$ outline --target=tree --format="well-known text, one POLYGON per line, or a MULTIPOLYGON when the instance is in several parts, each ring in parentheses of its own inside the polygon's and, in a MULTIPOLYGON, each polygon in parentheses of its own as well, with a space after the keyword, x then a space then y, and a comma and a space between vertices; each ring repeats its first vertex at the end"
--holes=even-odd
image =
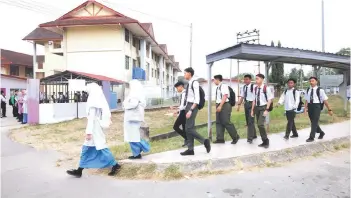
POLYGON ((245 75, 251 75, 252 79, 254 79, 254 75, 251 73, 240 73, 240 74, 234 77, 231 78, 234 80, 236 80, 243 79, 245 75))
MULTIPOLYGON (((280 92, 279 92, 284 85, 285 83, 284 68, 284 64, 282 63, 273 63, 272 65, 271 76, 270 78, 271 82, 276 83, 277 83, 276 87, 278 91, 278 95, 280 92)), ((278 43, 278 47, 281 47, 281 44, 279 40, 278 43)), ((272 40, 271 45, 272 46, 274 46, 274 42, 272 40)))
POLYGON ((337 54, 342 55, 350 56, 351 55, 350 51, 350 47, 346 47, 348 48, 341 48, 337 53, 337 54))

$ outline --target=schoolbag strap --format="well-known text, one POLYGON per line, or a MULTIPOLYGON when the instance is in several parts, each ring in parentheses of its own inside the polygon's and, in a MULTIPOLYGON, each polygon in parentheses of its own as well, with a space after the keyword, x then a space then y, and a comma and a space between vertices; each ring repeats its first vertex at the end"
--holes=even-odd
POLYGON ((250 89, 252 90, 250 90, 252 94, 253 90, 253 86, 255 85, 251 84, 251 88, 250 89))
POLYGON ((267 102, 268 102, 267 91, 266 93, 267 89, 266 91, 267 87, 268 86, 264 85, 263 90, 263 92, 265 96, 267 102))
POLYGON ((322 102, 320 98, 320 87, 318 87, 316 91, 317 97, 318 98, 320 103, 322 103, 322 102))
POLYGON ((296 89, 294 89, 293 92, 294 101, 296 101, 295 92, 296 94, 296 89))

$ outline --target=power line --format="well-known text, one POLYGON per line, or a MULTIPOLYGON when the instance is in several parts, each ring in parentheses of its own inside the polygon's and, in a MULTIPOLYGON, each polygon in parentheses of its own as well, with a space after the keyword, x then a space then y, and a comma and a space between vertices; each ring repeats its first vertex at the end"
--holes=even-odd
POLYGON ((46 15, 50 15, 53 16, 52 12, 50 12, 45 9, 38 9, 37 5, 34 4, 34 5, 28 2, 22 1, 17 1, 13 0, 9 1, 4 0, 0 0, 0 4, 1 3, 11 6, 24 9, 35 12, 46 15))

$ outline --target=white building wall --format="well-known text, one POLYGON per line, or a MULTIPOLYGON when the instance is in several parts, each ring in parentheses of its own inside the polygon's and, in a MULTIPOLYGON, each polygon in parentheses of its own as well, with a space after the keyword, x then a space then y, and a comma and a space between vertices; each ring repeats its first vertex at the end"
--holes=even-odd
POLYGON ((64 61, 64 56, 57 55, 50 52, 49 45, 47 42, 45 45, 45 61, 43 65, 43 69, 38 71, 42 71, 45 73, 45 77, 48 76, 53 75, 55 70, 59 71, 63 71, 66 70, 65 64, 64 61))
POLYGON ((6 96, 8 100, 10 96, 10 89, 27 89, 27 82, 28 81, 24 80, 13 78, 2 76, 1 77, 1 83, 0 87, 6 89, 6 96))

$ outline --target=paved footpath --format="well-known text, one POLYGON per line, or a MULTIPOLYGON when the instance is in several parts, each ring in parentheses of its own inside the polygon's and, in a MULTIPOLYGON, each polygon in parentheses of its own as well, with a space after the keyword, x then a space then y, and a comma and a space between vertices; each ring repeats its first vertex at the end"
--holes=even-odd
POLYGON ((1 187, 1 198, 74 198, 78 197, 93 198, 99 197, 110 198, 120 197, 125 198, 149 197, 158 198, 207 198, 256 197, 269 198, 294 197, 302 198, 313 197, 338 197, 343 198, 350 197, 350 153, 345 151, 329 156, 293 163, 284 167, 263 169, 259 171, 236 173, 226 175, 214 176, 203 179, 192 179, 166 182, 154 181, 133 181, 119 180, 106 177, 85 175, 79 179, 70 177, 65 174, 65 170, 55 167, 55 162, 58 156, 55 152, 44 151, 40 152, 26 146, 15 143, 7 138, 8 129, 18 125, 9 118, 1 120, 1 129, 1 174, 2 178, 1 187))

